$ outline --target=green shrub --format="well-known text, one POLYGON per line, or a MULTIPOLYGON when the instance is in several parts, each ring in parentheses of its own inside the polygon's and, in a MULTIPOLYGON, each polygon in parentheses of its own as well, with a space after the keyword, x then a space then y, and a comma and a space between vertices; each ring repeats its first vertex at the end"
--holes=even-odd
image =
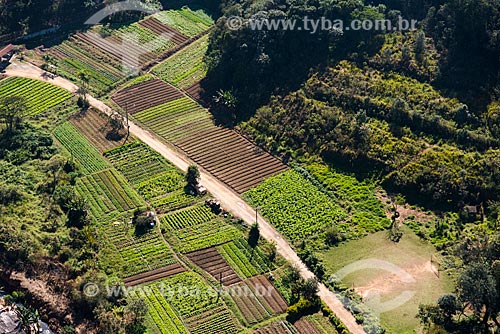
POLYGON ((303 316, 309 315, 315 313, 319 310, 321 304, 317 300, 313 301, 301 298, 298 302, 288 307, 287 312, 287 320, 291 322, 295 322, 303 316))

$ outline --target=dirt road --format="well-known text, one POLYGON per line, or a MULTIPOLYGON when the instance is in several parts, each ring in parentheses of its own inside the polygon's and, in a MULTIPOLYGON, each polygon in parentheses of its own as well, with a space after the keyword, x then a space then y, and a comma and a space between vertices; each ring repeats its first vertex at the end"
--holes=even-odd
MULTIPOLYGON (((253 224, 255 220, 255 210, 244 202, 242 198, 228 186, 200 167, 201 182, 213 196, 219 200, 223 207, 249 224, 253 224)), ((130 132, 175 165, 180 169, 186 171, 189 165, 194 164, 187 156, 173 147, 159 140, 149 132, 130 122, 130 132)), ((258 218, 261 235, 268 240, 276 243, 278 253, 291 263, 299 268, 303 277, 308 278, 314 277, 313 273, 305 266, 286 240, 265 220, 259 214, 258 218)), ((75 93, 79 88, 70 81, 60 77, 52 79, 42 77, 44 71, 30 64, 15 62, 6 69, 6 75, 32 78, 48 82, 75 93)), ((363 327, 357 324, 352 314, 347 310, 336 296, 321 283, 319 289, 319 296, 347 327, 352 334, 365 334, 363 327)), ((89 103, 95 108, 109 114, 114 113, 106 104, 88 95, 89 103)))

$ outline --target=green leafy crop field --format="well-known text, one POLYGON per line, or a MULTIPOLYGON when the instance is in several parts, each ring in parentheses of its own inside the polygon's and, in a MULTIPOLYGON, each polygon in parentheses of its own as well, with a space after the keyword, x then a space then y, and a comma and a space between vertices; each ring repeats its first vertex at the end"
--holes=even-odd
POLYGON ((320 191, 311 183, 294 170, 290 170, 267 179, 260 185, 246 192, 243 196, 248 200, 262 212, 279 231, 283 233, 286 238, 293 242, 298 242, 314 235, 321 233, 331 226, 337 226, 341 229, 346 231, 350 228, 344 221, 347 215, 345 211, 328 196, 320 191))
POLYGON ((53 85, 37 80, 15 77, 11 77, 0 81, 0 97, 15 96, 22 97, 26 100, 27 110, 24 115, 37 115, 67 100, 72 97, 71 93, 53 85))

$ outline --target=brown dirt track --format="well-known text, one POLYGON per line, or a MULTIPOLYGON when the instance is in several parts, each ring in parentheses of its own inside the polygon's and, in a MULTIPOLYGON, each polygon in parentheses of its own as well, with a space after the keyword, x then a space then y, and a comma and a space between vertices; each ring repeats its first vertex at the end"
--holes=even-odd
POLYGON ((215 247, 209 248, 197 251, 187 254, 188 259, 207 272, 218 281, 220 279, 220 275, 222 272, 222 283, 225 287, 236 283, 241 282, 241 278, 237 274, 229 265, 219 253, 215 247))
POLYGON ((150 283, 159 280, 163 278, 166 278, 185 271, 185 268, 178 263, 174 263, 165 267, 156 269, 152 271, 142 273, 126 278, 123 280, 126 286, 131 286, 129 287, 150 283))

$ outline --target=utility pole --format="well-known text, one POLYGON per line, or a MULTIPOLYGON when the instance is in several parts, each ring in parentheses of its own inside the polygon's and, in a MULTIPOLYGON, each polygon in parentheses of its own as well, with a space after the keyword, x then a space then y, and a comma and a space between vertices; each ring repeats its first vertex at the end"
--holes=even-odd
POLYGON ((128 103, 126 103, 125 106, 125 115, 126 119, 127 133, 126 137, 124 141, 124 144, 126 144, 128 140, 130 133, 129 117, 128 114, 128 103))
POLYGON ((256 212, 256 219, 255 220, 257 225, 258 223, 258 208, 257 206, 255 210, 256 212))

